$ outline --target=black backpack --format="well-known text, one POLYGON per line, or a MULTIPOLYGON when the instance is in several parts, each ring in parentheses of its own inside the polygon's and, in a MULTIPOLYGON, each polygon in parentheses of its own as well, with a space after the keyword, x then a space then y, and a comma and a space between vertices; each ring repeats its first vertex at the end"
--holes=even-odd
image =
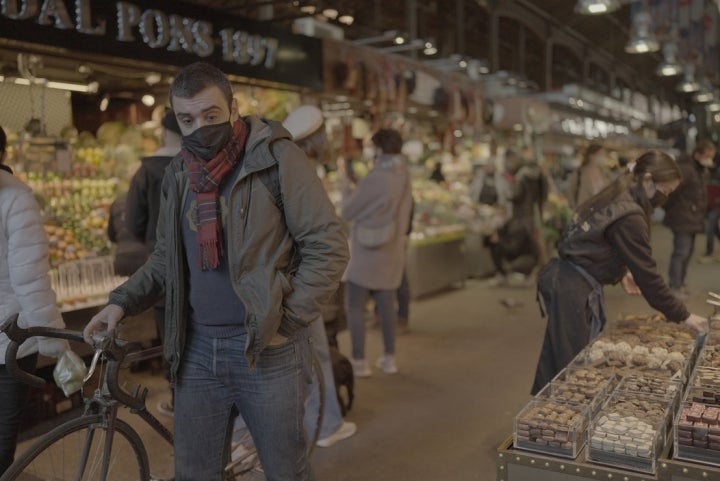
POLYGON ((329 350, 332 366, 337 398, 343 418, 349 412, 352 406, 354 398, 354 376, 352 366, 348 358, 341 353, 337 348, 331 346, 329 350))

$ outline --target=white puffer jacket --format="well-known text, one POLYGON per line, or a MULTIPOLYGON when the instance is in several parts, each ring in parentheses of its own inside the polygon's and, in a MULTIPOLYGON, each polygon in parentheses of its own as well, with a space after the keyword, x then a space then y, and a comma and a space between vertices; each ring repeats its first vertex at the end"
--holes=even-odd
MULTIPOLYGON (((39 208, 30 188, 10 173, 0 170, 0 323, 15 313, 20 313, 19 324, 24 327, 43 326, 62 328, 64 325, 49 278, 48 243, 39 208)), ((39 351, 44 354, 52 354, 51 342, 31 338, 19 348, 18 357, 23 357, 39 351)), ((0 334, 0 364, 5 364, 5 352, 9 342, 6 334, 0 334)))

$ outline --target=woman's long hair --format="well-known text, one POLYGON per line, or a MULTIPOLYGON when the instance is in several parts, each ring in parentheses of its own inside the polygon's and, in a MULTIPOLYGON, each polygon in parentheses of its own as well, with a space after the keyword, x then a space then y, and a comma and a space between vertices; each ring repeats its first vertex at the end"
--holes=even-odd
POLYGON ((632 173, 628 173, 618 178, 597 194, 577 207, 577 214, 584 219, 591 211, 600 209, 614 202, 622 192, 629 191, 634 200, 643 208, 649 226, 653 209, 643 187, 643 178, 645 174, 649 173, 655 183, 667 182, 677 180, 682 180, 682 173, 674 159, 666 153, 656 150, 650 150, 641 155, 637 160, 632 173))

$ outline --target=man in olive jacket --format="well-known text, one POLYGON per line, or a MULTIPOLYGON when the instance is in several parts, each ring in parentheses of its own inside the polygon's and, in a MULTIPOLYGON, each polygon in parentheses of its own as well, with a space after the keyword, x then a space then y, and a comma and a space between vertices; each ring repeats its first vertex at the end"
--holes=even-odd
POLYGON ((716 148, 711 141, 699 141, 691 156, 684 156, 677 160, 683 176, 681 184, 669 197, 664 207, 665 213, 663 224, 671 229, 673 233, 673 249, 669 266, 669 286, 677 296, 684 300, 688 297, 687 292, 683 291, 689 263, 694 251, 695 238, 696 234, 705 232, 705 216, 707 207, 705 183, 703 177, 703 169, 712 166, 716 148))
POLYGON ((314 479, 306 453, 303 414, 312 348, 303 328, 320 316, 319 306, 336 289, 348 259, 348 248, 342 225, 305 154, 289 140, 289 134, 280 124, 251 117, 241 118, 227 78, 219 69, 200 61, 181 70, 170 87, 170 99, 183 135, 183 149, 167 168, 163 181, 155 249, 147 263, 129 280, 111 293, 109 304, 85 327, 86 340, 105 327, 112 330, 123 316, 136 314, 153 305, 163 294, 166 307, 164 350, 175 386, 175 480, 221 480, 233 412, 240 411, 251 433, 268 481, 305 481, 314 479), (277 186, 281 199, 274 195, 272 184, 277 186))

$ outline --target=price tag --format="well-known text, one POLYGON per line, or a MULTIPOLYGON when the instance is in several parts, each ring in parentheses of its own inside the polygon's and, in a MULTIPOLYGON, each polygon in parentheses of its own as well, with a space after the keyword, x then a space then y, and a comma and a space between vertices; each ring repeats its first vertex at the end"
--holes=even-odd
POLYGON ((66 149, 56 149, 56 164, 58 172, 69 173, 71 170, 71 158, 70 151, 66 149))

